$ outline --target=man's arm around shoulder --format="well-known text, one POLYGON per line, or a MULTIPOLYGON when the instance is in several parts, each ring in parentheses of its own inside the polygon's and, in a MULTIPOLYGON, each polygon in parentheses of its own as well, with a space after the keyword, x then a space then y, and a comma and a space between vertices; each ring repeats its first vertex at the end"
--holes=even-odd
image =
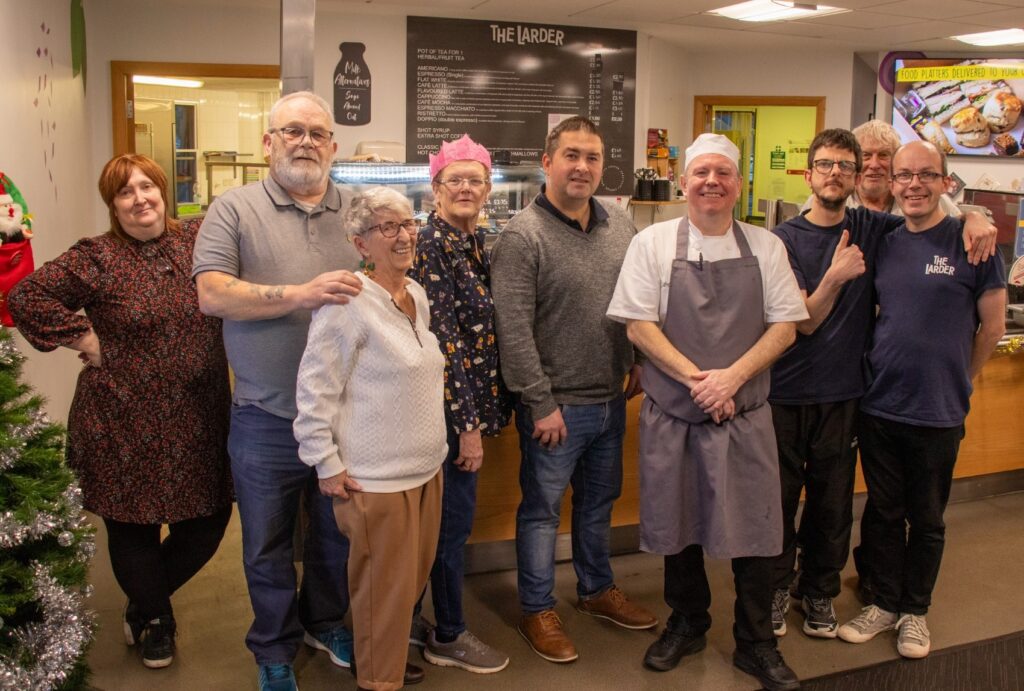
POLYGON ((210 270, 197 274, 196 279, 200 310, 207 315, 235 321, 261 320, 278 318, 300 309, 311 310, 326 304, 346 304, 350 296, 358 295, 362 288, 361 280, 353 273, 343 270, 326 272, 301 285, 264 285, 247 282, 224 272, 210 270))

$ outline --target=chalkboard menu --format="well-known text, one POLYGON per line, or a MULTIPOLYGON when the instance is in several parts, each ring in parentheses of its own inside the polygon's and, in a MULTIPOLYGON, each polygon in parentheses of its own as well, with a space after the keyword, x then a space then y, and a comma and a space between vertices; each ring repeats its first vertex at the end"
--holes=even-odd
POLYGON ((406 155, 408 162, 424 162, 439 149, 440 143, 467 134, 488 148, 496 159, 517 163, 539 163, 546 134, 555 123, 572 115, 583 115, 595 121, 604 135, 606 168, 598 194, 629 194, 632 180, 636 70, 636 33, 631 31, 511 22, 408 17, 406 155))

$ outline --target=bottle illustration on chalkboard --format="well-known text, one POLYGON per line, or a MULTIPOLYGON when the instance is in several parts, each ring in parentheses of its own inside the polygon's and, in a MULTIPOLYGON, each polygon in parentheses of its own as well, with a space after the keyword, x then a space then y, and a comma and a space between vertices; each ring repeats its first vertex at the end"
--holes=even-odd
POLYGON ((600 125, 601 117, 602 96, 601 92, 603 73, 603 65, 601 53, 597 53, 590 59, 590 69, 588 87, 589 108, 588 109, 588 118, 593 121, 596 125, 600 125))
POLYGON ((346 126, 356 126, 368 124, 371 119, 371 75, 364 57, 365 43, 344 42, 339 45, 341 57, 334 73, 334 118, 336 123, 346 126))

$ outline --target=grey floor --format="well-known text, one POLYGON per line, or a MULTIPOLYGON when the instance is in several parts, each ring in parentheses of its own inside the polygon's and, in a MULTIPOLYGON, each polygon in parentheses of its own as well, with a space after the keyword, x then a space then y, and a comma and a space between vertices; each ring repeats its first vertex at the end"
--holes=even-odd
MULTIPOLYGON (((425 664, 414 651, 410 658, 427 668, 427 680, 417 689, 450 691, 531 689, 610 690, 697 688, 720 690, 757 688, 751 678, 731 668, 731 613, 733 596, 728 562, 708 561, 714 599, 708 649, 687 659, 674 671, 661 674, 642 669, 641 656, 656 634, 652 632, 631 632, 580 614, 573 609, 575 582, 570 564, 558 566, 558 610, 581 655, 577 663, 555 666, 532 653, 513 627, 518 616, 514 571, 470 576, 466 585, 467 619, 475 634, 511 655, 511 665, 501 673, 484 676, 425 664)), ((177 655, 171 668, 153 671, 142 666, 137 652, 124 646, 120 623, 123 596, 111 576, 101 527, 92 577, 96 587, 90 604, 97 612, 100 627, 89 657, 93 687, 103 690, 190 691, 254 689, 256 668, 243 642, 251 614, 241 567, 239 527, 235 516, 217 556, 173 598, 179 630, 177 655)), ((934 650, 1024 629, 1024 598, 1019 594, 1024 553, 1024 492, 951 505, 947 511, 947 546, 929 620, 934 650)), ((803 679, 896 658, 894 635, 887 633, 864 645, 811 639, 800 633, 801 615, 792 609, 788 618, 790 633, 780 641, 786 660, 803 679)), ((661 559, 644 553, 614 558, 617 583, 633 598, 665 617, 667 613, 661 598, 661 559)), ((300 689, 355 689, 355 682, 348 672, 332 666, 326 656, 303 648, 295 662, 300 689)), ((835 604, 840 620, 851 618, 860 609, 852 593, 852 565, 844 573, 844 591, 835 604)))

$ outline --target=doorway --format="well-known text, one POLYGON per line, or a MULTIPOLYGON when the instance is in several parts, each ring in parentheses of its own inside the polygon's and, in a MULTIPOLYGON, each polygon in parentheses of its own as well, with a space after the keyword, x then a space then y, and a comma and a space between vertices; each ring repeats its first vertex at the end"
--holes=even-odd
POLYGON ((736 217, 750 223, 764 224, 764 213, 758 210, 758 200, 781 200, 802 204, 808 193, 803 177, 808 147, 812 139, 824 126, 825 97, 765 97, 695 96, 694 101, 694 137, 706 131, 723 134, 736 144, 740 151, 741 194, 735 211, 736 217))
POLYGON ((201 215, 212 199, 227 189, 260 179, 265 175, 266 166, 263 162, 261 136, 268 124, 269 110, 280 94, 278 66, 135 62, 111 62, 113 103, 112 114, 114 154, 137 152, 153 158, 163 169, 169 182, 170 213, 178 218, 201 215), (136 83, 135 79, 144 76, 147 83, 136 83))

